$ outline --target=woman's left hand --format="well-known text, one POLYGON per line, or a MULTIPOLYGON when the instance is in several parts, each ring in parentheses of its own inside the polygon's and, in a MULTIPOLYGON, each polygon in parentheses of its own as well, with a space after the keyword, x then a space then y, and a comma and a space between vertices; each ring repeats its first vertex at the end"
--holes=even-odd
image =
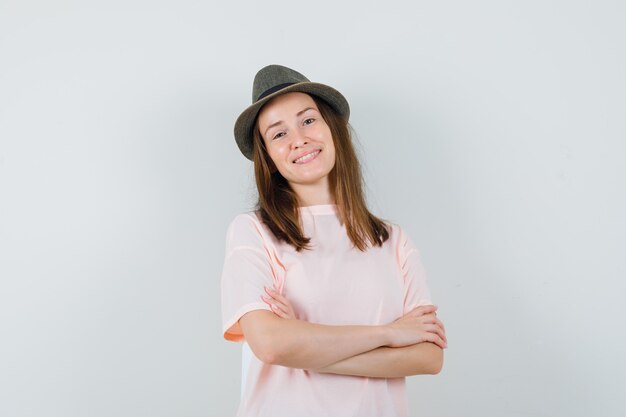
POLYGON ((293 308, 287 299, 272 288, 263 287, 268 295, 269 296, 261 296, 264 302, 268 304, 273 312, 280 317, 287 319, 296 319, 296 317, 293 308))

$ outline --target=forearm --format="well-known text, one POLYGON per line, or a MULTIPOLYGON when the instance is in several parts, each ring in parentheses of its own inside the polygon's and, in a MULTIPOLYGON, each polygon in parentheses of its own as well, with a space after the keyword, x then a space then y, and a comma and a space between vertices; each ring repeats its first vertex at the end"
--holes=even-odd
POLYGON ((271 332, 271 363, 288 367, 312 370, 322 368, 354 356, 388 344, 388 334, 384 326, 348 325, 322 325, 299 320, 280 320, 273 321, 271 332))
POLYGON ((381 347, 347 358, 327 366, 314 370, 321 373, 328 373, 357 376, 387 378, 402 377, 421 374, 436 374, 441 370, 443 363, 443 349, 429 341, 399 348, 381 347))

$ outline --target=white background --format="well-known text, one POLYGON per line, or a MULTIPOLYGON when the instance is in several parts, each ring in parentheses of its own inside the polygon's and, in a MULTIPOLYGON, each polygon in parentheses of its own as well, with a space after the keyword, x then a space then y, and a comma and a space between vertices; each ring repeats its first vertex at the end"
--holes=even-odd
POLYGON ((0 11, 0 417, 234 416, 239 398, 241 345, 224 341, 221 334, 220 283, 226 226, 235 215, 256 203, 251 164, 239 153, 232 135, 234 120, 251 101, 252 78, 259 68, 276 62, 340 90, 350 101, 372 212, 404 226, 420 249, 449 342, 441 375, 410 377, 407 382, 411 416, 626 416, 622 395, 626 384, 624 322, 626 211, 626 6, 618 1, 301 2, 117 1, 1 1, 0 11))

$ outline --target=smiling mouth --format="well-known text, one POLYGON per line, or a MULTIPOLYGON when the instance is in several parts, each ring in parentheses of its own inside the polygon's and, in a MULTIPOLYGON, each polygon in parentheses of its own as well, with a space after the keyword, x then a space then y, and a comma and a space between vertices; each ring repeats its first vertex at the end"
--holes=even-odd
POLYGON ((321 149, 319 149, 301 157, 293 161, 294 164, 303 164, 308 162, 314 159, 321 153, 321 149))

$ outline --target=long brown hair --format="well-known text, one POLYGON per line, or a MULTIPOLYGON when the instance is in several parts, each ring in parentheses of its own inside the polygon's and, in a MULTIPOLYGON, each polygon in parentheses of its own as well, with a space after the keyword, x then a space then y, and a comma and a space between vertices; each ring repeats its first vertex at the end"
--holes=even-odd
MULTIPOLYGON (((351 128, 346 118, 342 117, 324 100, 314 95, 310 95, 316 104, 324 120, 330 128, 335 149, 335 164, 329 175, 329 185, 337 206, 341 222, 345 226, 349 238, 359 250, 366 251, 368 244, 380 246, 389 238, 389 231, 385 222, 370 213, 365 202, 361 169, 352 141, 351 128)), ((298 252, 303 249, 310 249, 310 238, 304 236, 300 226, 297 196, 287 181, 276 168, 267 151, 256 120, 253 129, 253 158, 256 183, 259 197, 256 207, 263 221, 278 239, 292 245, 298 252)))

